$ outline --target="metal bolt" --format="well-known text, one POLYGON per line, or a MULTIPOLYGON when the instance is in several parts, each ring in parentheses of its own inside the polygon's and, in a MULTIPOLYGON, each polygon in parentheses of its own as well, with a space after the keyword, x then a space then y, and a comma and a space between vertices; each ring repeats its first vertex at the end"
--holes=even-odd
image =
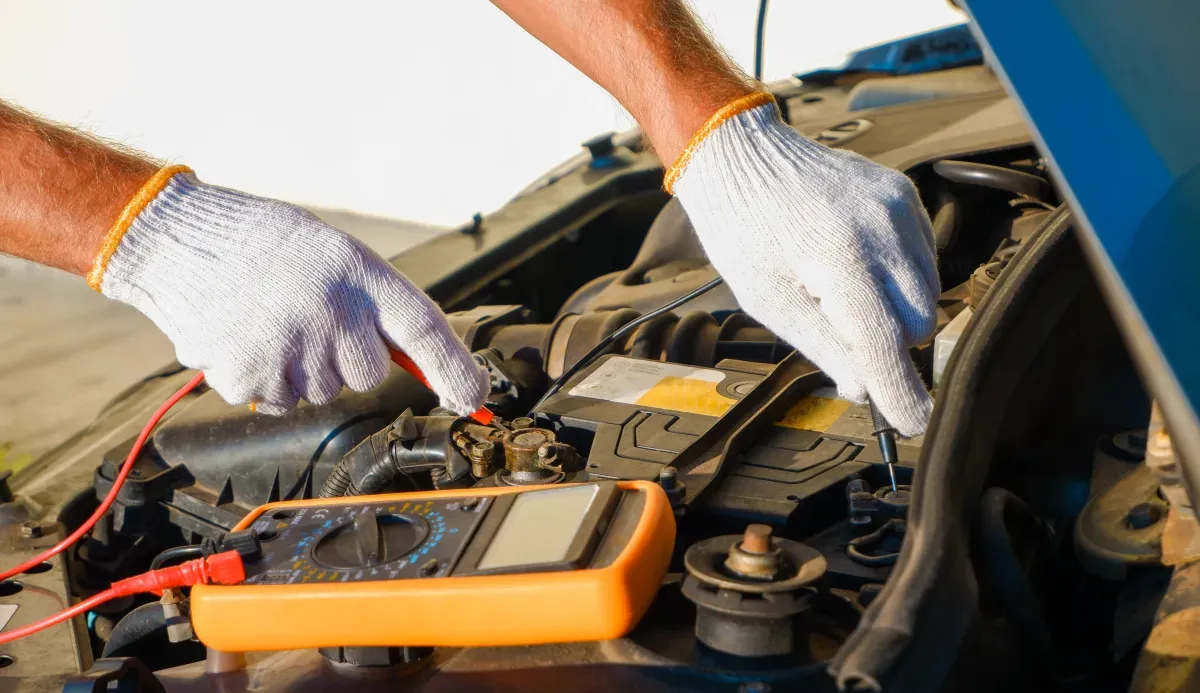
POLYGON ((772 528, 764 524, 751 524, 746 528, 741 545, 741 549, 747 553, 760 554, 765 554, 770 552, 772 548, 771 544, 772 528))
POLYGON ((173 643, 185 642, 192 639, 194 635, 190 620, 182 611, 181 604, 184 598, 181 590, 174 588, 164 589, 160 600, 167 629, 168 640, 173 643))
POLYGON ((30 522, 26 522, 21 525, 21 536, 27 539, 40 538, 43 534, 43 529, 39 522, 31 521, 30 522))
POLYGON ((494 442, 486 441, 476 441, 467 448, 467 453, 471 463, 472 469, 472 474, 477 478, 482 478, 486 476, 491 472, 492 462, 494 458, 495 448, 494 442))
POLYGON ((1130 529, 1137 530, 1145 529, 1155 524, 1161 520, 1162 516, 1162 508, 1158 505, 1150 503, 1140 503, 1129 510, 1126 519, 1126 524, 1130 529))
POLYGON ((674 488, 678 482, 676 469, 672 467, 665 467, 659 471, 657 478, 657 483, 665 490, 670 490, 674 488))
POLYGON ((781 549, 772 543, 772 527, 762 524, 751 524, 746 529, 741 541, 732 546, 723 565, 729 572, 742 578, 754 580, 775 580, 781 569, 781 549))

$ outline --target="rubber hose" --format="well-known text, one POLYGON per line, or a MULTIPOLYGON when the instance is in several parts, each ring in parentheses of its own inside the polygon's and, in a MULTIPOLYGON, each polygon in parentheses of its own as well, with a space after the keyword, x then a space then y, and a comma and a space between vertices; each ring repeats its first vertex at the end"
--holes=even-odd
POLYGON ((983 494, 978 515, 976 538, 976 555, 1005 612, 1018 629, 1028 648, 1050 675, 1057 676, 1056 660, 1049 628, 1039 601, 1016 553, 1008 526, 1012 524, 1025 534, 1044 536, 1044 527, 1041 521, 1023 500, 1004 488, 992 487, 983 494))
POLYGON ((330 473, 326 479, 318 493, 318 498, 332 498, 345 496, 350 484, 350 476, 345 464, 345 457, 343 457, 330 473))
POLYGON ((457 479, 470 472, 470 465, 454 448, 450 433, 458 419, 457 415, 443 416, 415 417, 407 410, 393 423, 364 440, 344 455, 332 471, 318 494, 322 498, 368 495, 393 490, 399 481, 403 481, 415 491, 421 487, 413 477, 417 473, 442 472, 446 480, 457 479))
POLYGON ((123 617, 114 627, 102 651, 102 657, 129 656, 124 650, 135 645, 147 637, 159 631, 165 631, 167 625, 162 605, 156 601, 136 607, 123 617))
POLYGON ((880 545, 890 534, 903 534, 903 521, 893 517, 871 533, 851 539, 847 544, 846 549, 847 556, 855 562, 865 566, 872 567, 889 566, 894 564, 900 552, 870 555, 864 551, 880 545))
POLYGON ((1073 218, 1063 205, 1042 222, 983 300, 949 362, 917 466, 904 543, 889 580, 829 666, 842 689, 860 686, 877 690, 894 686, 925 690, 940 688, 957 655, 957 644, 964 640, 978 607, 978 591, 966 530, 985 485, 1005 409, 1015 387, 1086 282, 1090 272, 1072 234, 1073 218))
POLYGON ((320 490, 319 497, 326 498, 363 495, 362 487, 384 486, 385 481, 390 482, 394 475, 394 462, 389 450, 389 436, 394 424, 372 435, 347 452, 333 469, 320 490))
POLYGON ((1050 197, 1050 186, 1046 180, 1038 176, 1013 169, 973 162, 950 160, 942 160, 933 164, 933 170, 949 182, 991 188, 1038 200, 1045 201, 1050 197))

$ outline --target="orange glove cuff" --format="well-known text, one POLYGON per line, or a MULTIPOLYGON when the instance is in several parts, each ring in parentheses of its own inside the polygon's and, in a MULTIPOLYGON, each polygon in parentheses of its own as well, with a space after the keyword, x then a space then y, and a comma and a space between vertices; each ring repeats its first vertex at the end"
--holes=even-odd
POLYGON ((663 187, 668 194, 674 194, 673 187, 686 168, 694 152, 707 137, 729 119, 743 112, 762 105, 775 102, 773 95, 765 92, 756 92, 735 99, 722 107, 708 119, 704 125, 695 133, 665 173, 663 187))
POLYGON ((161 168, 140 188, 123 209, 106 235, 99 253, 94 260, 92 268, 86 278, 90 287, 100 293, 104 274, 110 259, 136 217, 158 194, 175 174, 193 171, 188 166, 174 165, 161 168))

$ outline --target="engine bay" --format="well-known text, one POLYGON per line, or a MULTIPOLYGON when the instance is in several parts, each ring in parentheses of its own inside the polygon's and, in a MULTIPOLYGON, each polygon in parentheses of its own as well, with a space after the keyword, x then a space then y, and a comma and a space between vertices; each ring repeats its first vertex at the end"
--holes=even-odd
MULTIPOLYGON (((1149 408, 1119 339, 1065 229, 1070 220, 1038 154, 994 80, 978 91, 859 110, 847 121, 844 84, 809 85, 779 92, 791 123, 804 132, 897 166, 914 179, 933 221, 942 285, 936 336, 911 354, 939 406, 927 435, 898 441, 894 478, 884 462, 869 407, 839 398, 835 383, 741 310, 724 285, 636 325, 593 359, 584 358, 611 334, 716 279, 681 206, 657 190, 660 167, 632 136, 614 136, 565 173, 553 174, 489 218, 400 256, 396 263, 442 303, 455 330, 491 377, 492 426, 441 410, 431 392, 398 368, 380 388, 272 418, 227 405, 210 389, 190 395, 153 433, 105 520, 63 560, 17 583, 69 599, 145 570, 163 553, 187 546, 220 547, 256 507, 282 501, 359 498, 376 494, 611 482, 653 482, 667 494, 678 529, 668 574, 640 624, 625 637, 602 641, 514 647, 431 648, 420 642, 253 653, 245 659, 206 650, 187 626, 187 600, 169 610, 151 597, 115 603, 78 624, 13 644, 5 656, 25 669, 28 690, 55 690, 73 676, 66 669, 135 657, 170 690, 228 690, 220 672, 241 672, 244 689, 284 692, 350 684, 361 690, 542 689, 732 690, 761 693, 780 687, 881 686, 861 659, 884 663, 895 686, 999 689, 1034 676, 1028 628, 1009 611, 985 521, 973 519, 1001 485, 1024 499, 1001 507, 1033 508, 1006 546, 1045 606, 1042 628, 1060 651, 1054 665, 1090 683, 1121 681, 1141 632, 1113 610, 1143 608, 1163 579, 1142 562, 1063 542, 1087 502, 1141 467, 1149 408), (1035 329, 1009 319, 1002 332, 1031 352, 1024 362, 958 354, 972 323, 986 311, 1021 308, 1035 329), (1051 279, 1023 278, 1032 296, 990 297, 1011 273, 1052 264, 1051 279), (991 399, 980 389, 950 414, 939 411, 958 401, 945 390, 975 371, 988 387, 1009 389, 991 399), (933 446, 960 440, 955 473, 935 472, 933 446), (914 560, 934 570, 918 589, 895 594, 914 560), (890 648, 863 643, 891 627, 890 648), (972 131, 962 123, 982 113, 993 119, 972 131), (938 607, 956 614, 929 626, 938 607), (1097 570, 1117 571, 1119 580, 1097 578, 1097 570)), ((86 454, 69 445, 6 494, 6 551, 30 553, 78 523, 108 492, 133 442, 130 420, 187 373, 167 369, 113 404, 90 429, 86 454)), ((262 551, 274 540, 266 528, 256 535, 262 551)), ((1139 547, 1161 522, 1139 528, 1139 547)))

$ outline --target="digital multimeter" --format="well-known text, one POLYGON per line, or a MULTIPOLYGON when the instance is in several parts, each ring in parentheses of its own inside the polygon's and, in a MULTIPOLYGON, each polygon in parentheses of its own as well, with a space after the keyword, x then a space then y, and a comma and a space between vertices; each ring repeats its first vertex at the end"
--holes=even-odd
POLYGON ((191 592, 191 615, 196 634, 207 646, 227 652, 343 646, 485 646, 538 644, 615 638, 631 630, 647 609, 668 567, 676 528, 667 497, 659 485, 643 481, 608 481, 562 486, 501 487, 285 502, 265 505, 248 515, 236 529, 255 528, 262 542, 263 556, 245 564, 246 580, 240 585, 196 585, 191 592))

